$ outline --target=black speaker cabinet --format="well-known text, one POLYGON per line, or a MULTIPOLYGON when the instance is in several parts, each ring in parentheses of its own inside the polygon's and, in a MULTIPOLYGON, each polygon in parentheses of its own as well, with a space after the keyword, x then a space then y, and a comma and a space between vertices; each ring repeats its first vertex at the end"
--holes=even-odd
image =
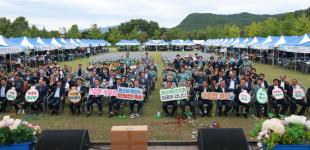
POLYGON ((90 144, 88 130, 80 129, 73 130, 69 129, 71 130, 43 130, 36 144, 35 149, 36 150, 86 150, 89 148, 90 144))
POLYGON ((202 128, 198 130, 198 135, 197 142, 199 150, 249 150, 249 148, 243 129, 239 128, 202 128))

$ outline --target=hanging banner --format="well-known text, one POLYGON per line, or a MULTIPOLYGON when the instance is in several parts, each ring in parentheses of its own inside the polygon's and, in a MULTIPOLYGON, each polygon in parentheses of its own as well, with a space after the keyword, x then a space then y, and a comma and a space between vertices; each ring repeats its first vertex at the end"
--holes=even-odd
POLYGON ((89 95, 97 95, 112 96, 117 96, 117 89, 108 89, 94 88, 90 88, 89 91, 89 95))
POLYGON ((168 89, 164 89, 160 90, 160 93, 161 101, 165 102, 166 101, 171 101, 176 100, 187 99, 187 94, 186 87, 178 87, 180 88, 168 89))
POLYGON ((297 100, 302 100, 305 95, 303 90, 300 88, 298 87, 294 89, 293 92, 293 98, 295 98, 297 100))
POLYGON ((39 93, 37 89, 33 86, 26 92, 25 97, 26 101, 29 102, 35 102, 39 97, 39 93))
POLYGON ((274 88, 272 92, 272 95, 276 98, 274 99, 280 100, 278 99, 283 99, 284 95, 283 91, 277 86, 274 86, 274 88))
POLYGON ((143 101, 144 98, 143 93, 143 89, 139 88, 131 88, 119 87, 117 93, 117 97, 118 99, 131 100, 143 101))
POLYGON ((239 97, 240 102, 243 103, 248 104, 251 100, 251 96, 246 92, 244 91, 240 93, 238 99, 239 97))
POLYGON ((7 91, 6 96, 7 100, 10 101, 14 101, 16 99, 17 95, 17 90, 16 92, 15 87, 13 87, 7 91))
POLYGON ((202 92, 201 94, 201 98, 205 100, 233 100, 234 98, 234 94, 232 93, 225 93, 209 92, 202 92))
POLYGON ((256 100, 261 104, 266 104, 266 103, 268 100, 268 95, 265 89, 263 88, 259 88, 256 93, 256 100))
POLYGON ((77 103, 81 101, 82 96, 80 91, 75 88, 77 87, 72 87, 71 90, 68 91, 68 96, 67 96, 69 101, 73 103, 77 103))

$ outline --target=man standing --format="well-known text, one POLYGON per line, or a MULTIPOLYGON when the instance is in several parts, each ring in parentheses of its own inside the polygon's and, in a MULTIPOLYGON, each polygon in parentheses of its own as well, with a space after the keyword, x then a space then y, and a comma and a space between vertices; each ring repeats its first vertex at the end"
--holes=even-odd
POLYGON ((132 60, 131 59, 129 56, 129 51, 128 53, 127 51, 126 56, 124 59, 122 55, 121 57, 123 62, 124 61, 126 65, 126 66, 130 67, 131 65, 132 60))
POLYGON ((1 79, 0 92, 0 101, 2 101, 2 109, 0 109, 0 113, 1 111, 6 112, 6 108, 7 104, 8 100, 7 102, 6 94, 9 89, 11 89, 11 86, 7 84, 7 79, 3 78, 1 79))
POLYGON ((303 98, 299 100, 294 98, 293 95, 295 93, 293 93, 295 89, 296 89, 298 85, 297 85, 298 83, 296 79, 293 79, 291 84, 293 84, 288 87, 288 91, 287 95, 291 100, 291 104, 292 114, 296 114, 295 113, 297 110, 297 104, 301 105, 302 107, 299 113, 297 114, 300 115, 304 115, 305 111, 307 107, 307 104, 304 99, 305 99, 305 96, 301 97, 303 98))
POLYGON ((78 67, 79 68, 75 70, 75 77, 78 78, 84 79, 86 76, 86 70, 82 68, 82 64, 79 64, 78 67))
POLYGON ((149 66, 151 60, 149 56, 148 55, 148 51, 147 53, 146 51, 145 56, 144 58, 142 54, 141 58, 143 61, 144 59, 144 61, 147 67, 148 66, 149 66))
POLYGON ((194 99, 196 95, 195 93, 195 89, 191 86, 191 80, 187 80, 186 85, 187 94, 188 98, 187 99, 183 99, 181 102, 181 108, 184 120, 186 117, 185 110, 185 106, 188 105, 190 106, 190 109, 193 115, 193 118, 196 119, 198 118, 196 118, 195 109, 196 111, 194 101, 195 101, 194 99))

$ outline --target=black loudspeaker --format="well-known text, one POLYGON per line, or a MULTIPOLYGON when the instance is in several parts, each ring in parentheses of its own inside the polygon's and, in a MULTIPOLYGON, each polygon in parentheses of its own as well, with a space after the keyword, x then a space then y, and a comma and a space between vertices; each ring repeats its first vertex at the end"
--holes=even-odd
POLYGON ((243 129, 239 128, 202 128, 198 130, 198 135, 197 142, 199 150, 249 150, 249 148, 243 129))
POLYGON ((73 130, 69 129, 71 130, 43 130, 36 144, 35 149, 36 150, 86 150, 88 149, 90 145, 90 141, 89 137, 88 130, 80 129, 73 130))

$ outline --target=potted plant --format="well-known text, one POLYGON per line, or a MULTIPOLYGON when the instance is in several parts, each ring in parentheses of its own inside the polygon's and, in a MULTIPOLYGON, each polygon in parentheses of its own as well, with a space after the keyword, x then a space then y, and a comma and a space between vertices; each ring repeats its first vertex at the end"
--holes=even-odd
POLYGON ((272 149, 283 150, 292 149, 297 150, 310 149, 310 121, 306 121, 306 117, 302 116, 292 115, 288 117, 287 117, 283 120, 277 119, 275 118, 267 120, 263 120, 256 124, 255 125, 253 129, 253 130, 249 133, 257 137, 258 143, 257 145, 259 149, 272 149))
POLYGON ((34 142, 41 132, 41 130, 39 126, 34 126, 25 121, 21 121, 20 119, 15 119, 15 120, 9 116, 4 116, 2 121, 0 121, 0 150, 3 149, 7 150, 11 149, 18 150, 32 150, 34 146, 34 142))

